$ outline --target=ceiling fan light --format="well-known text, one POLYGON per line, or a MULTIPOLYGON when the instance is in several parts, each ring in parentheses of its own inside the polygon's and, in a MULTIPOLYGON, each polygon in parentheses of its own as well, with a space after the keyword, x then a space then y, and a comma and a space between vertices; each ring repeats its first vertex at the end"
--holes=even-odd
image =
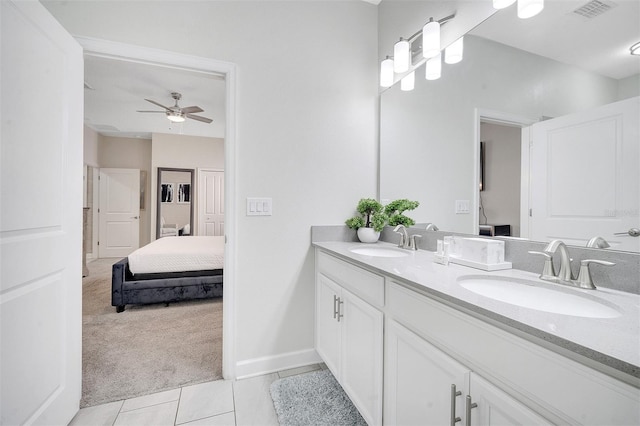
POLYGON ((445 57, 444 61, 448 64, 454 64, 460 62, 463 58, 463 37, 461 37, 445 49, 445 57))
POLYGON ((440 24, 438 21, 434 21, 432 17, 429 22, 423 27, 422 37, 423 51, 423 56, 428 59, 437 55, 440 51, 440 24))
POLYGON ((513 4, 517 0, 493 0, 493 7, 496 9, 502 9, 507 7, 513 4))
POLYGON ((178 123, 183 122, 185 121, 185 117, 183 115, 176 113, 167 113, 167 118, 172 122, 178 123))
POLYGON ((518 0, 517 7, 517 16, 522 19, 526 19, 532 17, 536 15, 542 11, 544 7, 544 0, 518 0))
POLYGON ((438 53, 435 57, 428 59, 426 63, 426 69, 425 78, 428 80, 438 80, 441 76, 441 70, 442 66, 441 61, 441 53, 438 53))
POLYGON ((394 61, 387 55, 386 59, 381 62, 380 79, 380 83, 381 87, 389 87, 393 85, 394 81, 394 61))
POLYGON ((630 54, 633 55, 640 55, 640 42, 637 42, 630 47, 630 54))
POLYGON ((411 73, 404 77, 401 81, 401 90, 404 91, 410 91, 414 89, 415 85, 415 71, 412 71, 411 73))
POLYGON ((410 49, 410 45, 409 41, 401 38, 394 46, 394 61, 393 59, 394 71, 396 73, 402 73, 408 71, 411 60, 410 49))

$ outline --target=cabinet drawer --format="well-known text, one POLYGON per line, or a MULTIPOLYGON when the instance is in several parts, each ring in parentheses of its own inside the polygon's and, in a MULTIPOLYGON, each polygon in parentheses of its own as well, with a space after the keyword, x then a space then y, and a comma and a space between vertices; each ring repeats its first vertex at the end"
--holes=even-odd
POLYGON ((556 422, 574 424, 597 425, 619 425, 640 424, 640 390, 545 348, 406 288, 396 283, 388 281, 386 299, 387 314, 436 345, 459 361, 502 387, 505 391, 556 422))
POLYGON ((340 285, 374 306, 380 307, 384 306, 384 277, 365 270, 354 265, 350 264, 318 250, 316 253, 316 270, 328 277, 340 285))

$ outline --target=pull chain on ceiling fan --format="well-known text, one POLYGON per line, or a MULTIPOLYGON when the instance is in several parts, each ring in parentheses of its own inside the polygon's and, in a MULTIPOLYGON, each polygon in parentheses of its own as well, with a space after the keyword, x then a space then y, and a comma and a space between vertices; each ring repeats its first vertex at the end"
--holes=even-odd
POLYGON ((172 92, 171 95, 175 101, 175 105, 172 107, 168 107, 150 99, 144 99, 147 101, 162 108, 166 111, 142 111, 138 110, 137 112, 146 113, 165 113, 168 119, 173 122, 183 122, 187 118, 206 123, 211 123, 213 119, 193 114, 205 111, 198 106, 180 107, 178 103, 182 96, 179 92, 172 92))

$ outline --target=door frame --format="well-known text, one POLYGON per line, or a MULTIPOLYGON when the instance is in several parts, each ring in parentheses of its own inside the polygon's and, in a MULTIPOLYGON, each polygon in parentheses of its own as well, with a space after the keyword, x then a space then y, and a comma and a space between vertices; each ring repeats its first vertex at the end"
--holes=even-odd
POLYGON ((473 224, 473 234, 479 235, 479 200, 480 162, 481 122, 485 122, 502 125, 521 128, 521 171, 520 222, 521 232, 520 237, 526 238, 528 235, 528 231, 529 191, 529 131, 528 127, 540 120, 535 118, 492 110, 479 108, 474 108, 474 136, 472 141, 473 163, 473 204, 471 209, 473 224))
POLYGON ((157 49, 86 37, 77 36, 76 39, 83 48, 84 54, 108 59, 137 62, 162 67, 171 67, 224 76, 226 85, 226 110, 224 146, 225 166, 225 273, 223 291, 223 354, 222 367, 224 380, 235 379, 236 375, 235 314, 235 287, 237 254, 236 241, 237 230, 236 226, 236 195, 235 191, 236 181, 236 94, 237 66, 233 63, 157 49))

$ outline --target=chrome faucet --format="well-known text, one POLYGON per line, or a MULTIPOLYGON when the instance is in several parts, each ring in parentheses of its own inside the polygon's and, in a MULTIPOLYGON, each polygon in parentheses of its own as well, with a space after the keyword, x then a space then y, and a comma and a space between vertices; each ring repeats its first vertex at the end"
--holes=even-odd
POLYGON ((400 224, 394 228, 394 232, 398 233, 400 236, 398 247, 400 248, 412 250, 418 250, 416 239, 422 237, 422 235, 416 234, 409 236, 406 229, 404 225, 400 224))
POLYGON ((597 289, 593 283, 589 268, 589 264, 596 264, 606 266, 614 266, 615 263, 601 260, 587 259, 581 261, 580 269, 578 277, 574 279, 571 269, 571 262, 566 245, 561 240, 553 240, 545 248, 543 252, 529 251, 530 254, 544 255, 545 259, 544 272, 540 275, 540 279, 557 283, 574 286, 585 289, 597 289), (560 269, 557 275, 555 272, 553 262, 553 256, 556 252, 560 252, 560 269))
POLYGON ((428 223, 426 226, 426 230, 429 231, 438 231, 439 229, 436 225, 432 223, 428 223))
POLYGON ((574 278, 571 269, 571 260, 569 257, 567 248, 564 242, 560 240, 552 240, 543 251, 551 256, 555 253, 559 251, 560 255, 560 269, 556 276, 559 281, 563 283, 570 283, 574 278))
POLYGON ((597 248, 607 248, 611 246, 609 244, 603 237, 597 236, 590 239, 587 244, 586 247, 597 248))

